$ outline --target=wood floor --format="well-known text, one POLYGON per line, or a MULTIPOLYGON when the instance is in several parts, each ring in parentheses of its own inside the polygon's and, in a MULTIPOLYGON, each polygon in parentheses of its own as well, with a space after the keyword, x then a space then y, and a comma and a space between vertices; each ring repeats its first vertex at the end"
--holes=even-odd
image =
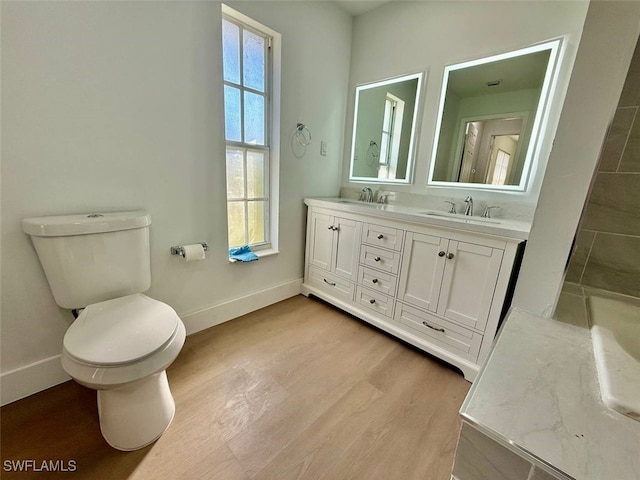
POLYGON ((167 372, 177 408, 173 423, 157 442, 139 451, 124 453, 108 447, 100 435, 94 392, 72 381, 1 408, 1 478, 57 478, 88 479, 160 479, 263 480, 314 479, 449 480, 460 423, 457 412, 470 386, 458 372, 318 300, 298 296, 189 337, 179 357, 167 372), (24 473, 6 472, 5 460, 74 460, 76 467, 74 473, 24 473))

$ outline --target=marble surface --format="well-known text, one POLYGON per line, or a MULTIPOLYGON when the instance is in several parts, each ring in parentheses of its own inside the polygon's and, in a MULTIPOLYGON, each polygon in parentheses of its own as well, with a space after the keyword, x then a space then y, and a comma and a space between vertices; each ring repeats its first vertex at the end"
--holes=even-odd
POLYGON ((446 210, 435 210, 424 207, 414 207, 405 205, 369 203, 346 198, 306 198, 305 203, 310 206, 322 207, 392 219, 398 219, 420 224, 452 228, 477 233, 481 233, 519 240, 526 240, 531 226, 530 222, 499 218, 484 219, 479 216, 449 215, 446 210))
POLYGON ((591 331, 593 341, 596 364, 602 399, 607 406, 640 422, 640 305, 635 305, 630 302, 596 296, 591 296, 588 300, 590 309, 591 331))
MULTIPOLYGON (((388 203, 426 209, 445 210, 450 206, 445 202, 450 201, 454 203, 458 212, 463 212, 466 205, 463 200, 468 192, 474 197, 474 208, 476 215, 480 215, 486 206, 494 206, 499 207, 492 210, 492 215, 496 218, 502 218, 531 223, 534 217, 536 207, 536 203, 522 203, 510 202, 498 199, 486 192, 478 191, 479 192, 468 191, 455 196, 429 193, 425 194, 418 194, 391 190, 385 187, 393 187, 389 185, 372 186, 376 197, 380 194, 389 194, 388 203)), ((340 191, 340 197, 358 200, 362 188, 347 187, 342 187, 340 191)))
MULTIPOLYGON (((640 423, 607 408, 601 400, 589 330, 584 322, 567 323, 551 319, 546 319, 517 310, 512 310, 505 323, 493 351, 461 408, 462 417, 473 425, 508 448, 551 469, 560 477, 582 480, 640 480, 640 423)), ((580 306, 581 297, 571 295, 576 302, 580 306)))

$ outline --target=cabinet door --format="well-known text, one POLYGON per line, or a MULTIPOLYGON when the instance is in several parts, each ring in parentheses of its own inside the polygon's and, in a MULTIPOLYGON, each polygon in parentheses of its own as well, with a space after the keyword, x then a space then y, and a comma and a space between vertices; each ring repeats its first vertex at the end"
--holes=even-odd
POLYGON ((407 232, 405 239, 404 253, 399 286, 398 299, 408 303, 433 312, 437 311, 438 299, 446 257, 439 252, 447 252, 448 240, 437 236, 433 236, 411 232, 407 232))
POLYGON ((331 272, 334 235, 334 230, 332 230, 334 220, 333 216, 317 213, 313 213, 311 217, 310 241, 309 260, 309 264, 331 272))
POLYGON ((356 282, 362 225, 361 222, 335 217, 334 222, 336 237, 334 263, 333 262, 335 274, 356 282))
POLYGON ((447 318, 480 330, 485 328, 492 301, 504 250, 450 240, 447 254, 453 254, 453 258, 446 260, 437 313, 447 318))

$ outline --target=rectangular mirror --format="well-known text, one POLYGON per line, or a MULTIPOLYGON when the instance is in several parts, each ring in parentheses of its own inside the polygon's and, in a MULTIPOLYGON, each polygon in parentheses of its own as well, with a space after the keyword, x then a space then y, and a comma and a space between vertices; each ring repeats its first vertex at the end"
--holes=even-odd
POLYGON ((385 183, 407 183, 411 182, 415 144, 416 123, 423 78, 423 73, 417 73, 383 81, 357 86, 355 97, 354 122, 351 155, 350 180, 385 183))
POLYGON ((438 119, 429 176, 429 185, 461 186, 471 188, 524 191, 534 165, 542 126, 546 121, 548 103, 560 41, 556 40, 516 51, 445 67, 438 119))

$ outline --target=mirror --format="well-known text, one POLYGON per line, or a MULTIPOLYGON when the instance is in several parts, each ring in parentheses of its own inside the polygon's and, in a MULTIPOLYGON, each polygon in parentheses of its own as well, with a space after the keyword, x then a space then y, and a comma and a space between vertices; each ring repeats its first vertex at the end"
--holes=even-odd
POLYGON ((415 146, 415 134, 420 92, 422 87, 423 73, 418 73, 359 86, 356 89, 354 115, 354 122, 351 155, 350 180, 385 183, 410 183, 415 146))
POLYGON ((500 55, 450 66, 445 68, 438 120, 429 177, 429 185, 455 185, 475 188, 524 191, 535 161, 541 126, 546 122, 548 98, 560 41, 558 40, 500 55))

